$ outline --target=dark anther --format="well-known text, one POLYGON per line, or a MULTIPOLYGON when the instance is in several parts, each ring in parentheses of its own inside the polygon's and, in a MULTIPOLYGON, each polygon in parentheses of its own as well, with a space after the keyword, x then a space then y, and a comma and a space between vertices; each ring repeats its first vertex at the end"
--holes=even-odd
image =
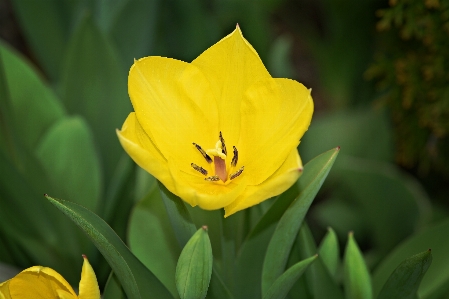
POLYGON ((218 176, 216 175, 214 176, 206 177, 205 180, 208 181, 216 181, 220 180, 218 176))
POLYGON ((200 166, 197 165, 193 163, 191 163, 192 168, 204 175, 207 175, 208 174, 207 170, 206 170, 200 166))
POLYGON ((243 172, 244 168, 244 166, 242 166, 238 171, 233 174, 230 175, 230 179, 232 180, 239 176, 243 172))
POLYGON ((203 156, 206 160, 208 163, 212 163, 214 161, 211 158, 198 144, 194 143, 193 144, 203 156))
POLYGON ((235 167, 237 165, 238 159, 238 151, 236 147, 234 145, 233 147, 233 151, 234 155, 231 162, 231 166, 235 167))
POLYGON ((222 137, 222 133, 220 130, 219 137, 219 138, 222 144, 222 150, 225 155, 227 155, 227 152, 224 138, 222 137))

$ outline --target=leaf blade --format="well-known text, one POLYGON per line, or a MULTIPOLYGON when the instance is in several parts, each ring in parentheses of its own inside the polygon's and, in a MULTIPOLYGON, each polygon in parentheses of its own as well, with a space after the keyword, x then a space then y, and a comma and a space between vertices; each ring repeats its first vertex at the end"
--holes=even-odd
POLYGON ((273 284, 267 292, 263 297, 263 299, 281 299, 285 298, 295 282, 300 278, 303 273, 307 270, 308 266, 314 262, 318 256, 316 255, 301 261, 292 266, 279 277, 273 284))
POLYGON ((194 234, 183 249, 177 263, 175 281, 176 279, 176 286, 181 299, 201 299, 206 297, 212 273, 213 260, 212 253, 212 249, 207 231, 207 227, 203 226, 194 234))
POLYGON ((430 248, 429 250, 410 257, 403 261, 392 273, 384 285, 377 299, 399 298, 408 299, 413 299, 417 297, 417 291, 422 279, 426 273, 432 262, 432 256, 430 248))
POLYGON ((263 265, 262 276, 262 292, 265 293, 279 276, 283 273, 288 260, 289 254, 304 218, 312 202, 328 174, 332 166, 339 151, 339 148, 332 150, 327 162, 314 177, 314 178, 308 185, 304 186, 302 191, 298 197, 294 200, 285 212, 277 225, 269 244, 267 250, 263 265))
POLYGON ((139 298, 144 298, 154 294, 158 298, 173 298, 169 292, 163 285, 131 252, 110 227, 99 217, 90 211, 76 204, 47 196, 45 197, 57 208, 67 216, 88 235, 91 240, 104 256, 119 279, 127 295, 130 299, 139 298))

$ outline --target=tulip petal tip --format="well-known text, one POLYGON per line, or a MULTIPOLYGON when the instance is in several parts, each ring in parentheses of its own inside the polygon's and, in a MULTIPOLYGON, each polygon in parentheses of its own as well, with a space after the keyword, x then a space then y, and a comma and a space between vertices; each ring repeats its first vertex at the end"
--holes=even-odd
POLYGON ((301 167, 297 169, 298 171, 298 172, 302 173, 303 171, 303 167, 301 167))
POLYGON ((82 254, 83 259, 86 259, 87 261, 87 256, 84 254, 82 254))

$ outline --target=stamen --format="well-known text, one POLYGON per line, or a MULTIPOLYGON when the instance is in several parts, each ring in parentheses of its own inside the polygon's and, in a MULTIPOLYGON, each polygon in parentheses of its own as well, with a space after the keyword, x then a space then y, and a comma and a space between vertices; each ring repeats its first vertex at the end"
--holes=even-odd
POLYGON ((207 177, 204 179, 207 181, 217 181, 221 179, 216 175, 213 176, 207 177))
POLYGON ((231 166, 235 167, 237 165, 238 159, 238 151, 236 147, 234 145, 233 147, 233 151, 234 155, 231 162, 231 166))
POLYGON ((200 166, 197 165, 193 163, 191 163, 192 168, 201 173, 204 175, 207 175, 208 174, 207 170, 206 170, 200 166))
POLYGON ((202 148, 202 147, 195 143, 193 143, 200 153, 201 153, 208 163, 212 163, 213 162, 211 158, 202 148))
POLYGON ((230 175, 230 180, 232 180, 239 176, 243 172, 244 168, 244 166, 242 166, 238 171, 233 174, 230 175))
POLYGON ((221 140, 222 146, 222 151, 226 156, 227 154, 227 152, 224 138, 222 137, 222 133, 220 130, 219 137, 220 142, 221 140))

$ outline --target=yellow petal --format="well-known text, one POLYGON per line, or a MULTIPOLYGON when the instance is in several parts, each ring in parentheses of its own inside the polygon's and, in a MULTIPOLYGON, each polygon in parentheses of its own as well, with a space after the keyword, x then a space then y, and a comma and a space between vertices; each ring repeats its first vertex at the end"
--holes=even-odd
POLYGON ((57 299, 76 299, 73 295, 68 292, 67 292, 63 290, 59 289, 57 290, 56 290, 58 295, 57 299))
POLYGON ((71 286, 68 283, 59 273, 50 268, 38 266, 34 266, 23 271, 10 280, 9 287, 11 298, 22 298, 45 299, 59 298, 58 295, 57 290, 63 290, 71 294, 73 299, 76 299, 77 297, 71 286))
POLYGON ((279 169, 274 174, 261 184, 256 186, 248 186, 235 202, 225 207, 225 217, 228 217, 236 212, 247 208, 257 204, 269 198, 279 195, 293 185, 302 173, 303 166, 296 148, 291 151, 288 157, 279 169))
POLYGON ((136 115, 133 111, 128 117, 123 125, 121 131, 117 130, 117 134, 122 145, 125 150, 138 165, 153 175, 160 181, 170 190, 174 190, 174 184, 169 171, 167 162, 166 160, 143 129, 137 120, 136 115))
POLYGON ((203 176, 193 175, 183 171, 171 160, 169 160, 170 171, 171 171, 175 185, 175 189, 170 191, 180 197, 192 206, 198 206, 206 210, 220 209, 232 203, 244 190, 246 185, 245 178, 239 178, 226 184, 219 182, 213 182, 205 181, 203 176))
POLYGON ((213 146, 217 142, 219 130, 216 104, 207 79, 198 68, 188 63, 177 60, 161 57, 146 57, 135 62, 130 71, 128 84, 130 97, 138 120, 144 130, 165 158, 171 157, 176 160, 179 166, 186 170, 190 168, 190 164, 198 159, 199 153, 192 144, 194 142, 206 148, 213 146))
POLYGON ((81 278, 79 285, 79 294, 78 299, 100 299, 100 292, 98 284, 95 273, 88 260, 86 256, 83 256, 84 260, 82 269, 81 278))
POLYGON ((269 177, 284 163, 291 151, 297 147, 301 138, 309 126, 313 112, 313 104, 310 92, 301 84, 293 80, 285 79, 267 79, 255 83, 246 91, 241 110, 242 121, 240 138, 238 146, 239 154, 239 165, 244 165, 249 185, 259 185, 269 177))
POLYGON ((199 68, 209 81, 216 101, 219 113, 219 128, 223 133, 226 140, 231 145, 235 145, 239 139, 240 121, 240 104, 245 90, 255 82, 271 77, 253 47, 245 40, 239 27, 238 27, 230 34, 208 49, 191 63, 199 68))
POLYGON ((10 280, 0 283, 0 299, 11 299, 10 293, 9 290, 9 284, 10 280))

